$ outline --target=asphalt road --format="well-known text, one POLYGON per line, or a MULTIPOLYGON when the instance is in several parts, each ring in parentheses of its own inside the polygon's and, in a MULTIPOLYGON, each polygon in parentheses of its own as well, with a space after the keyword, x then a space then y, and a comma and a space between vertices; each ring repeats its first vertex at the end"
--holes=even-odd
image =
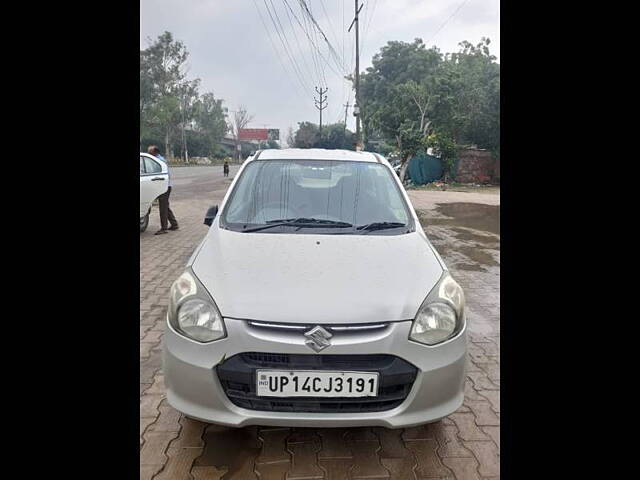
MULTIPOLYGON (((192 167, 171 167, 172 187, 171 200, 188 200, 196 197, 206 196, 218 190, 221 185, 225 185, 222 166, 196 166, 192 167)), ((239 169, 239 165, 231 165, 229 178, 232 178, 239 169)))

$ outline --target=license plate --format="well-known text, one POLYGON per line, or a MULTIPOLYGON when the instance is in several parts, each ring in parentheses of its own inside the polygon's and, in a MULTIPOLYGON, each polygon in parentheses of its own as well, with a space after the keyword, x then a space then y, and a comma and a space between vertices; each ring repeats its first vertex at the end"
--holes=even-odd
POLYGON ((372 372, 320 371, 257 370, 256 374, 257 382, 257 395, 268 397, 376 397, 378 390, 378 373, 372 372))

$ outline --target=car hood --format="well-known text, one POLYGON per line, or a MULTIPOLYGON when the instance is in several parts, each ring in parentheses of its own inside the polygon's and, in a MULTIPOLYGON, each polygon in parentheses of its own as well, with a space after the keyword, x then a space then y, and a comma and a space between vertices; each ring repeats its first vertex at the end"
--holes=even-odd
POLYGON ((213 297, 223 317, 278 322, 331 324, 391 321, 413 319, 420 305, 443 273, 443 267, 423 234, 418 232, 395 236, 379 235, 330 235, 243 233, 220 229, 215 225, 192 262, 192 270, 213 297))

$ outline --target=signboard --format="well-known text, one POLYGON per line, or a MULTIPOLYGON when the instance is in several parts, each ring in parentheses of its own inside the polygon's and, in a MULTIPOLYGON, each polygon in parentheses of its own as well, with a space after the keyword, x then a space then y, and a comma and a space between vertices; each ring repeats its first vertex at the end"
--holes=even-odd
POLYGON ((240 129, 239 132, 238 137, 240 141, 263 140, 279 140, 279 129, 253 128, 255 129, 240 129))
POLYGON ((238 137, 240 141, 261 140, 268 140, 268 129, 240 129, 238 137))

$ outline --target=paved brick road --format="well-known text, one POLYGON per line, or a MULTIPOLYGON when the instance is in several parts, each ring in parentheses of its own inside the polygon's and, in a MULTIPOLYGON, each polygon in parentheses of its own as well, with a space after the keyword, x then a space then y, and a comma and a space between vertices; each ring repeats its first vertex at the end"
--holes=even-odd
POLYGON ((466 292, 470 338, 465 403, 458 411, 437 424, 397 430, 377 428, 317 429, 262 428, 226 429, 186 419, 166 403, 161 365, 160 344, 170 284, 181 272, 187 259, 207 231, 202 220, 207 207, 220 201, 231 181, 223 178, 218 168, 204 167, 174 169, 174 188, 172 206, 182 229, 163 236, 152 236, 158 226, 157 209, 153 211, 148 231, 140 235, 140 479, 328 479, 411 479, 434 478, 461 479, 498 478, 500 437, 499 308, 499 197, 495 195, 477 195, 449 192, 410 192, 433 242, 466 292))

